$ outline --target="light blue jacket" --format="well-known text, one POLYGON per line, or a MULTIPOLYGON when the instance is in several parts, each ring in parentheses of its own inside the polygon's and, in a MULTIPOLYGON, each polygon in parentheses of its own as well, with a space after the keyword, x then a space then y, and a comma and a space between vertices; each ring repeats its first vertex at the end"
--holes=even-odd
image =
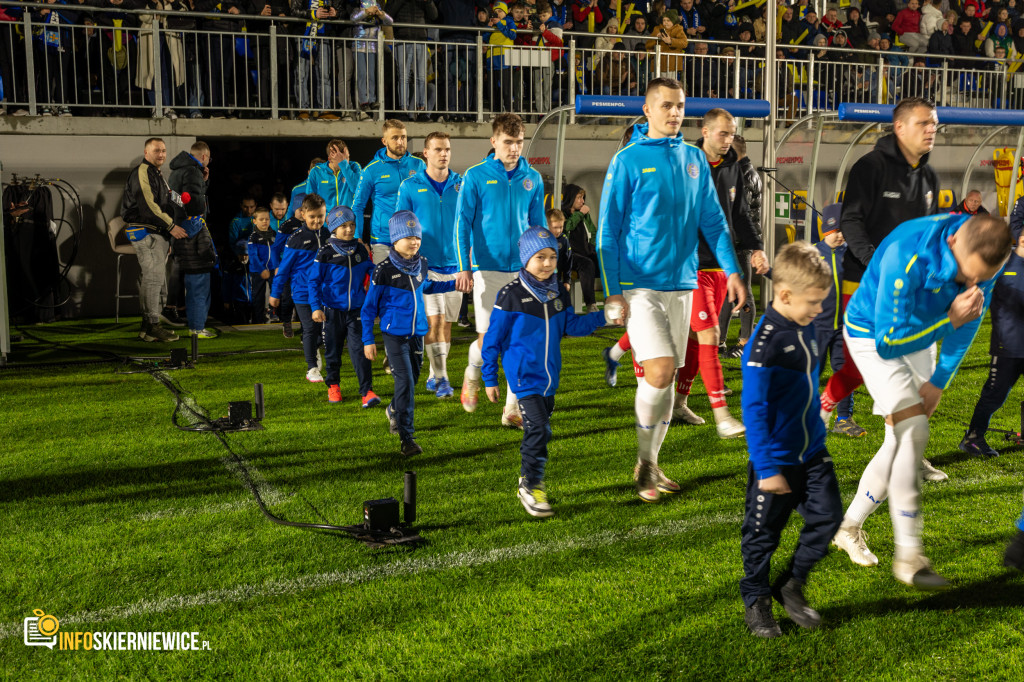
POLYGON ((463 181, 458 173, 450 171, 443 193, 439 194, 429 178, 425 168, 412 177, 404 181, 400 187, 395 211, 410 210, 416 215, 422 226, 422 238, 420 254, 427 259, 432 269, 453 267, 457 265, 455 228, 457 203, 463 181))
POLYGON ((702 150, 684 142, 682 137, 650 139, 645 125, 636 126, 632 142, 616 154, 608 168, 601 198, 597 236, 597 250, 605 296, 620 295, 624 289, 644 288, 660 291, 694 290, 697 286, 698 252, 698 230, 703 236, 728 276, 739 271, 728 225, 712 181, 710 167, 702 150))
POLYGON ((375 154, 374 159, 362 172, 351 206, 356 218, 356 236, 361 238, 364 228, 364 212, 367 204, 371 199, 374 205, 371 226, 371 243, 390 244, 388 221, 395 211, 398 190, 402 182, 423 168, 425 164, 422 160, 407 153, 400 159, 393 159, 387 155, 387 150, 383 147, 375 154))
POLYGON ((339 164, 339 171, 336 175, 326 162, 315 166, 310 170, 304 190, 305 194, 317 194, 325 200, 327 212, 339 205, 351 207, 356 187, 360 181, 361 168, 360 163, 342 160, 339 164))
POLYGON ((953 378, 966 352, 972 343, 991 300, 992 290, 999 276, 978 284, 985 297, 983 314, 976 319, 954 330, 948 315, 949 308, 955 297, 966 289, 956 281, 959 267, 946 240, 973 216, 963 214, 940 214, 904 222, 886 237, 875 251, 858 288, 848 303, 845 315, 846 330, 851 337, 873 339, 880 358, 891 359, 927 348, 944 338, 930 383, 944 390, 953 378))
POLYGON ((456 229, 458 270, 518 272, 522 266, 519 254, 519 237, 531 226, 547 226, 543 205, 544 191, 542 177, 521 157, 510 179, 501 161, 492 156, 467 169, 458 199, 456 229))

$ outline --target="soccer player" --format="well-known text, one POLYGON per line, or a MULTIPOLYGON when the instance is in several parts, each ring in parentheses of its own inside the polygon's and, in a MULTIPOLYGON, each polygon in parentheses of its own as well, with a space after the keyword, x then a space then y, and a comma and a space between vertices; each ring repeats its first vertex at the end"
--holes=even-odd
MULTIPOLYGON (((742 437, 745 430, 744 424, 732 416, 727 408, 723 373, 719 356, 719 313, 726 299, 726 276, 704 238, 699 238, 697 288, 694 296, 690 322, 691 334, 684 365, 677 371, 674 417, 690 424, 704 424, 704 419, 695 414, 687 405, 691 385, 699 370, 706 388, 720 438, 742 437)), ((702 138, 697 145, 704 153, 710 167, 712 179, 734 243, 739 250, 751 251, 751 265, 758 274, 764 274, 768 269, 762 241, 749 217, 744 182, 736 151, 731 148, 737 127, 734 117, 724 109, 716 108, 707 112, 703 121, 702 138)))
POLYGON ((327 161, 313 167, 309 172, 304 190, 306 194, 315 193, 324 198, 328 213, 337 206, 351 207, 356 188, 359 182, 362 168, 359 163, 350 160, 350 152, 345 142, 339 139, 332 139, 327 144, 327 161))
MULTIPOLYGON (((921 98, 903 98, 893 111, 893 132, 879 139, 873 150, 857 161, 851 170, 841 210, 840 229, 849 246, 843 262, 843 280, 842 303, 845 308, 880 242, 898 225, 911 219, 938 213, 938 175, 928 164, 930 152, 933 148, 938 120, 934 104, 921 98)), ((831 376, 821 396, 821 416, 827 423, 837 404, 863 383, 856 364, 848 355, 843 367, 831 376)), ((946 475, 924 460, 926 480, 946 480, 946 475)), ((886 439, 891 442, 892 436, 886 428, 886 439)))
POLYGON ((861 566, 877 565, 878 559, 867 547, 862 529, 865 519, 888 497, 896 544, 892 571, 900 582, 922 589, 943 589, 950 583, 933 570, 922 550, 919 498, 923 454, 929 439, 929 419, 972 342, 989 303, 996 278, 1010 252, 1010 230, 1004 221, 994 217, 947 214, 916 219, 903 224, 880 244, 846 310, 844 337, 848 357, 854 360, 874 401, 874 412, 886 417, 887 437, 861 477, 857 492, 833 541, 861 566), (943 340, 936 364, 936 342, 943 340))
POLYGON ((621 305, 633 346, 634 359, 643 366, 644 380, 639 383, 635 400, 638 459, 634 472, 639 496, 645 501, 656 502, 662 492, 677 492, 680 486, 665 476, 658 465, 658 454, 672 417, 674 376, 686 357, 693 289, 697 287, 697 257, 698 233, 703 234, 727 275, 727 292, 741 306, 746 297, 731 241, 728 224, 717 199, 708 163, 701 150, 684 142, 680 133, 686 103, 682 85, 674 79, 659 78, 649 82, 643 108, 649 124, 637 126, 632 143, 617 153, 608 168, 601 199, 597 249, 607 307, 621 305))
MULTIPOLYGON (((456 207, 462 184, 461 176, 449 168, 451 157, 451 145, 449 133, 435 131, 428 135, 424 144, 425 168, 403 182, 399 189, 395 210, 410 210, 419 218, 423 231, 420 252, 428 262, 428 278, 432 281, 447 281, 455 279, 457 268, 455 229, 456 207)), ((426 388, 441 399, 452 397, 454 392, 450 384, 446 364, 451 345, 451 324, 458 319, 463 295, 457 291, 424 295, 429 328, 424 341, 424 351, 430 367, 426 388)))
POLYGON ((391 245, 388 224, 395 210, 399 187, 402 182, 423 168, 424 162, 408 152, 408 138, 405 123, 392 119, 384 121, 382 141, 384 147, 375 154, 374 159, 362 171, 351 206, 356 217, 357 227, 356 238, 364 239, 364 214, 367 203, 372 200, 373 204, 370 237, 373 261, 378 264, 388 257, 391 245))
MULTIPOLYGON (((524 141, 524 125, 519 115, 504 113, 494 117, 490 141, 495 154, 466 171, 456 210, 457 267, 456 288, 461 292, 473 292, 477 339, 469 348, 469 361, 465 372, 461 395, 462 406, 468 412, 474 412, 477 406, 483 360, 481 352, 491 313, 498 291, 516 278, 521 266, 518 244, 520 236, 532 225, 546 225, 543 204, 544 189, 541 176, 521 157, 524 141)), ((522 419, 515 395, 508 386, 501 424, 522 429, 522 419)))

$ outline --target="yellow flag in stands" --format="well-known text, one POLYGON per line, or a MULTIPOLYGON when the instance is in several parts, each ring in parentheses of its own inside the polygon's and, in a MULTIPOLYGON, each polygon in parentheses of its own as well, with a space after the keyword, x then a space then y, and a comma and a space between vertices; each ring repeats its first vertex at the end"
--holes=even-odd
MULTIPOLYGON (((995 180, 997 188, 997 197, 1000 215, 1007 215, 1009 189, 1015 150, 1005 147, 994 150, 993 155, 995 180)), ((1024 187, 1021 183, 1021 173, 1024 168, 1024 162, 1018 169, 1018 177, 1013 203, 1024 194, 1024 187)))

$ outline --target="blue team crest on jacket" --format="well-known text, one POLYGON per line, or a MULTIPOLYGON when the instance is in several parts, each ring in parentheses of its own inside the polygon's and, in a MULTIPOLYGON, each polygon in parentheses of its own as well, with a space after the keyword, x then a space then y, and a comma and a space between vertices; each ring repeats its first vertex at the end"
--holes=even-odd
POLYGON ((523 188, 528 191, 532 189, 533 187, 533 183, 531 179, 527 178, 523 180, 523 188))
POLYGON ((686 168, 688 175, 692 178, 696 179, 699 174, 699 166, 695 163, 689 163, 686 168))

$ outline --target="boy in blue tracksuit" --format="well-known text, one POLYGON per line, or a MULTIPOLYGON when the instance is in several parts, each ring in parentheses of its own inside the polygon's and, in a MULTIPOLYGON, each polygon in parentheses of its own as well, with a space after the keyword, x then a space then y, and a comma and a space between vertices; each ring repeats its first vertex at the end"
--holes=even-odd
MULTIPOLYGON (((821 258, 831 269, 832 283, 822 304, 823 310, 814 320, 820 362, 823 367, 827 355, 830 360, 832 371, 836 372, 843 366, 845 359, 843 336, 843 315, 842 302, 843 260, 847 247, 836 220, 834 229, 824 234, 822 239, 815 244, 821 258)), ((837 422, 831 431, 853 437, 860 437, 866 435, 866 430, 854 422, 852 417, 853 403, 852 393, 837 404, 837 422)))
POLYGON ((359 163, 350 160, 349 150, 341 139, 331 139, 327 145, 327 161, 314 166, 309 172, 304 190, 305 194, 316 193, 323 197, 329 212, 337 206, 351 207, 362 169, 359 163))
POLYGON ((248 273, 252 292, 250 322, 260 324, 266 322, 266 309, 267 291, 279 263, 272 247, 277 238, 275 231, 270 228, 271 218, 268 208, 259 207, 253 215, 254 229, 248 239, 248 273))
MULTIPOLYGON (((409 210, 416 214, 422 226, 423 232, 420 252, 429 264, 428 278, 435 281, 455 280, 457 270, 455 230, 457 200, 461 192, 462 178, 457 172, 450 170, 451 145, 447 133, 433 132, 424 141, 424 154, 427 160, 427 166, 401 184, 395 210, 409 210)), ((430 369, 425 388, 441 399, 454 395, 447 372, 447 358, 451 344, 451 324, 457 320, 463 295, 455 290, 445 293, 424 296, 429 329, 424 341, 424 351, 430 369)))
POLYGON ((398 211, 389 220, 389 241, 391 246, 389 255, 375 266, 362 311, 362 334, 365 356, 371 362, 377 357, 373 330, 374 320, 378 317, 395 384, 394 398, 387 408, 391 433, 400 435, 402 456, 410 456, 422 453, 422 449, 414 439, 413 415, 415 403, 414 392, 422 364, 423 338, 428 329, 423 294, 441 293, 454 289, 454 281, 428 281, 428 263, 419 254, 422 228, 416 215, 410 211, 398 211))
MULTIPOLYGON (((305 224, 300 201, 297 207, 290 217, 283 221, 277 231, 277 236, 271 247, 279 265, 288 241, 295 232, 305 228, 305 224)), ((282 333, 285 338, 292 338, 294 334, 292 327, 292 318, 294 310, 294 304, 292 300, 290 282, 284 282, 280 291, 279 302, 276 308, 277 315, 282 324, 282 333)))
POLYGON ((495 402, 499 400, 498 363, 500 357, 510 387, 517 397, 523 420, 523 433, 518 497, 529 515, 548 518, 553 512, 548 502, 544 482, 544 468, 548 458, 547 445, 551 438, 550 418, 553 410, 561 366, 560 342, 563 335, 588 336, 605 322, 604 312, 594 312, 582 317, 575 314, 568 293, 561 287, 557 274, 558 242, 550 232, 542 227, 531 227, 521 236, 519 248, 522 267, 517 278, 498 292, 483 346, 483 377, 489 401, 495 402))
POLYGON ((310 305, 314 322, 323 324, 323 336, 325 351, 326 383, 328 387, 328 402, 333 403, 343 402, 339 384, 341 352, 347 341, 350 356, 358 379, 363 409, 379 404, 380 400, 372 390, 372 365, 363 355, 362 342, 361 309, 365 296, 368 276, 372 268, 369 252, 363 244, 355 239, 356 224, 354 214, 347 206, 338 206, 327 214, 327 228, 333 235, 320 250, 311 266, 308 281, 310 305))
POLYGON ((997 277, 1011 250, 1011 234, 1005 222, 999 217, 946 214, 905 221, 880 243, 846 309, 844 335, 848 357, 855 363, 874 402, 874 412, 887 418, 886 439, 863 473, 857 492, 833 541, 858 565, 876 565, 879 559, 868 549, 861 529, 866 518, 888 497, 896 545, 892 571, 898 581, 922 590, 947 588, 950 582, 933 570, 922 549, 920 497, 922 460, 929 440, 929 420, 975 337, 989 303, 997 277), (936 342, 943 341, 936 363, 936 342))
POLYGON ((742 410, 749 453, 747 493, 741 540, 744 574, 739 585, 746 609, 745 622, 752 633, 760 637, 776 637, 782 633, 772 614, 772 595, 780 601, 791 618, 803 628, 817 628, 821 616, 808 606, 801 590, 813 566, 827 554, 829 543, 842 519, 842 503, 832 461, 825 445, 825 426, 818 414, 819 357, 813 320, 821 311, 832 276, 815 248, 803 241, 785 246, 775 260, 773 275, 775 297, 745 347, 742 359, 743 386, 742 410), (804 526, 789 566, 773 584, 769 583, 771 558, 794 508, 804 519, 804 526))
POLYGON ((356 218, 357 229, 356 236, 365 240, 364 225, 364 214, 367 203, 372 200, 373 206, 370 234, 371 247, 375 264, 383 261, 390 253, 389 221, 396 209, 397 196, 401 183, 424 167, 424 162, 408 153, 407 131, 404 122, 391 119, 384 121, 382 141, 385 146, 376 153, 373 160, 362 170, 351 206, 356 218))
POLYGON ((323 198, 315 194, 310 194, 303 200, 302 209, 305 228, 294 232, 288 240, 272 284, 270 305, 277 307, 280 303, 285 283, 289 283, 294 306, 301 324, 303 349, 307 367, 306 379, 312 383, 323 383, 323 377, 318 366, 317 350, 322 341, 322 325, 312 319, 312 308, 309 302, 308 279, 311 265, 320 250, 327 242, 331 234, 323 227, 326 219, 326 210, 323 198))

